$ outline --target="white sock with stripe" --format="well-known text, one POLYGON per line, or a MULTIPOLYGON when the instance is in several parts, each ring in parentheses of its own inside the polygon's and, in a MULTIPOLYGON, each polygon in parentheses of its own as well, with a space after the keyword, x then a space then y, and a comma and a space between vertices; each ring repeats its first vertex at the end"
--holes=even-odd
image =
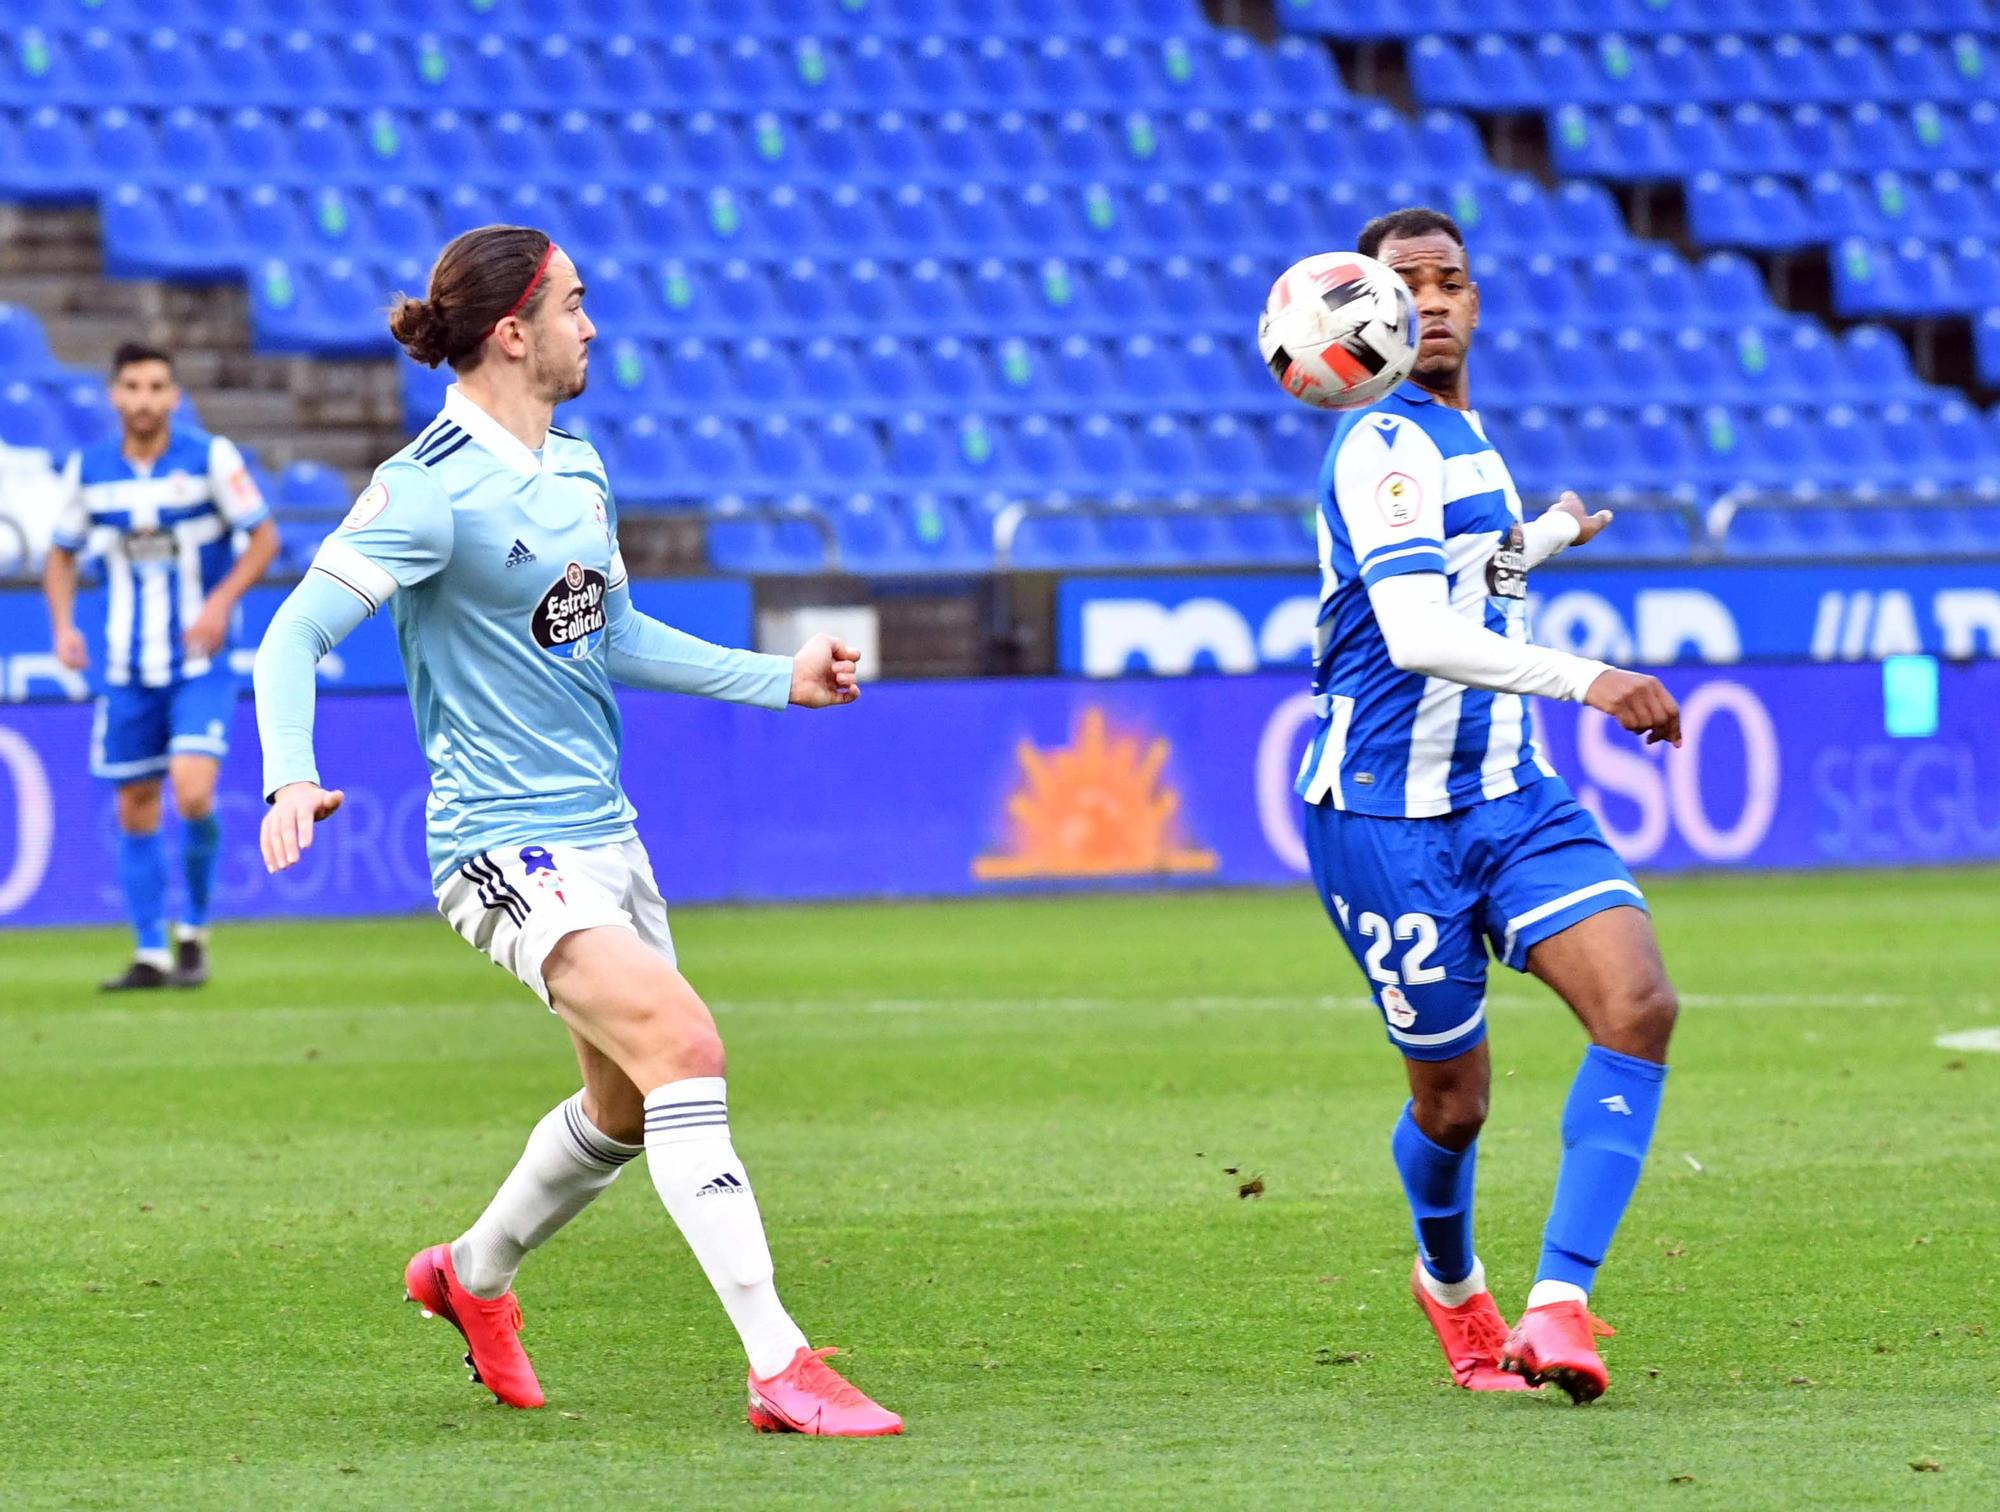
POLYGON ((753 1374, 764 1379, 781 1372, 807 1340, 780 1303, 773 1280, 773 1266, 754 1195, 730 1140, 724 1078, 688 1078, 658 1087, 645 1097, 647 1165, 658 1194, 693 1251, 740 1336, 753 1374))
POLYGON ((581 1090, 552 1109, 533 1129, 522 1156, 477 1221, 452 1246, 452 1264, 461 1284, 476 1296, 490 1299, 503 1295, 511 1286, 525 1253, 537 1248, 593 1200, 644 1147, 620 1143, 598 1130, 584 1113, 581 1090))

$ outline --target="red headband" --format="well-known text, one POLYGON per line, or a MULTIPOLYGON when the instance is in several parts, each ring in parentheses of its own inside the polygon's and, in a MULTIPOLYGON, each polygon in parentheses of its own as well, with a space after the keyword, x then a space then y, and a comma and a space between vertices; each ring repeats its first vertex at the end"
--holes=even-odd
POLYGON ((495 321, 486 334, 490 337, 502 321, 517 314, 524 306, 542 279, 553 254, 558 250, 556 244, 551 240, 529 281, 516 301, 495 321))

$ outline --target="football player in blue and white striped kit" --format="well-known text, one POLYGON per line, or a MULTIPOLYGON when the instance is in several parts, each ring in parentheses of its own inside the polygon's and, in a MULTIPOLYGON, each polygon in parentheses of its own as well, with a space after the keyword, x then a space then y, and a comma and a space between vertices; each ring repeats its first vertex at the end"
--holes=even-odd
MULTIPOLYGON (((593 329, 576 266, 542 231, 493 225, 460 235, 438 257, 426 299, 399 299, 390 329, 416 360, 458 374, 435 421, 381 468, 273 621, 257 656, 256 692, 268 798, 263 854, 273 870, 294 864, 342 795, 322 788, 312 748, 315 661, 383 606, 394 618, 418 730, 432 778, 426 840, 440 910, 463 938, 533 991, 568 1026, 584 1086, 544 1115, 489 1206, 458 1239, 419 1250, 404 1269, 407 1295, 463 1333, 476 1378, 509 1406, 539 1408, 545 1397, 518 1338, 522 1317, 512 1286, 518 1266, 643 1154, 652 1183, 736 1327, 749 1360, 749 1421, 760 1430, 843 1436, 895 1434, 902 1424, 829 1367, 780 1302, 756 1197, 731 1140, 721 1039, 708 1009, 678 968, 666 908, 620 781, 621 725, 614 682, 778 709, 845 705, 858 696, 853 650, 824 635, 790 658, 718 647, 671 628, 634 608, 618 540, 618 516, 604 463, 590 443, 551 424, 553 407, 583 392, 593 329)), ((431 1166, 436 1149, 411 1152, 431 1166)))
POLYGON ((1319 720, 1299 774, 1311 868, 1324 907, 1367 978, 1392 1043, 1405 1057, 1411 1096, 1392 1135, 1392 1151, 1413 1213, 1418 1251, 1411 1284, 1462 1387, 1499 1391, 1550 1382, 1587 1401, 1607 1384, 1586 1302, 1595 1272, 1636 1185, 1659 1105, 1676 1008, 1640 890, 1593 820, 1537 751, 1528 695, 1585 702, 1650 740, 1680 743, 1678 707, 1656 679, 1531 644, 1526 628, 1525 574, 1556 551, 1590 540, 1611 521, 1569 495, 1525 525, 1513 481, 1470 405, 1465 355, 1479 306, 1459 228, 1441 212, 1409 208, 1364 227, 1357 249, 1401 272, 1412 294, 1422 333, 1413 377, 1377 404, 1343 415, 1319 478, 1322 591, 1313 689, 1319 720), (1591 1039, 1562 1117, 1564 1152, 1534 1288, 1511 1336, 1492 1298, 1472 1244, 1473 1166, 1491 1085, 1484 994, 1488 944, 1500 962, 1545 980, 1572 1009, 1591 1039))
POLYGON ((136 958, 124 973, 101 984, 108 990, 198 985, 207 979, 209 911, 219 850, 215 789, 238 687, 230 662, 234 611, 243 594, 266 573, 278 551, 278 531, 238 449, 226 439, 171 423, 181 397, 167 352, 128 342, 114 356, 109 396, 121 422, 121 437, 72 454, 43 577, 57 657, 74 671, 88 666, 87 642, 74 621, 79 555, 99 558, 106 588, 104 690, 98 700, 90 757, 93 774, 117 785, 118 877, 136 939, 136 958), (168 871, 161 829, 163 776, 171 785, 181 829, 184 892, 171 956, 167 921, 168 871))

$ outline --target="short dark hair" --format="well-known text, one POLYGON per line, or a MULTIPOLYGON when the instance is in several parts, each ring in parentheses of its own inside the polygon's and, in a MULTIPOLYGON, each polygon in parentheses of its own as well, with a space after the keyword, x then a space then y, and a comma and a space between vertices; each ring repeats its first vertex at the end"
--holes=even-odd
POLYGON ((173 360, 170 354, 159 348, 143 342, 127 341, 120 344, 114 352, 111 365, 111 374, 114 379, 127 367, 136 364, 155 361, 165 364, 171 372, 173 368, 173 360))
POLYGON ((1383 241, 1439 233, 1447 235, 1463 249, 1466 241, 1455 221, 1445 213, 1426 207, 1404 207, 1379 216, 1364 225, 1357 240, 1356 250, 1366 257, 1375 257, 1383 241))

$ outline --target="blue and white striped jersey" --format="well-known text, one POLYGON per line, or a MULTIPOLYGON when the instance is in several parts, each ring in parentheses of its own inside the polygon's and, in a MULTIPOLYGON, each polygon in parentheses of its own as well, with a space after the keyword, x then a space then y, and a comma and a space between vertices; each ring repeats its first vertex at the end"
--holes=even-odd
POLYGON ((1392 661, 1366 590, 1386 577, 1427 571, 1446 574, 1452 610, 1514 641, 1529 638, 1519 566, 1495 557, 1521 519, 1520 501, 1509 472, 1473 413, 1440 404, 1415 384, 1405 383, 1381 402, 1343 417, 1319 475, 1318 536, 1322 582, 1313 685, 1318 727, 1302 764, 1296 789, 1306 800, 1360 813, 1411 818, 1441 815, 1514 792, 1552 771, 1537 753, 1526 699, 1400 670, 1392 661))
POLYGON ((63 500, 51 540, 56 547, 101 558, 106 590, 106 680, 113 685, 164 686, 208 672, 211 658, 186 655, 182 634, 234 562, 233 532, 253 528, 270 513, 237 448, 228 439, 173 429, 164 453, 149 465, 130 461, 116 440, 81 449, 67 460, 63 482, 63 500))

